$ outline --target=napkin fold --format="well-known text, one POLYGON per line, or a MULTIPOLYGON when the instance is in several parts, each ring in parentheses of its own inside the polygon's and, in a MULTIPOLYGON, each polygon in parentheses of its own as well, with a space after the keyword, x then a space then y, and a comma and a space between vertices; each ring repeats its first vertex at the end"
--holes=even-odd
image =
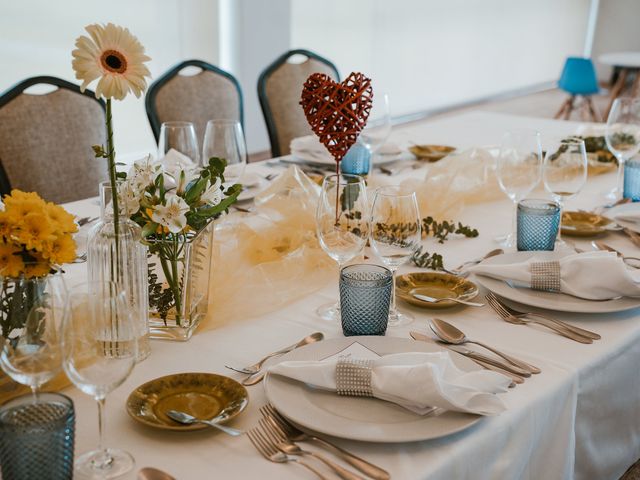
MULTIPOLYGON (((388 355, 372 360, 371 389, 374 397, 397 404, 415 413, 422 415, 431 411, 433 406, 448 410, 485 415, 495 415, 505 410, 506 406, 496 394, 506 392, 510 381, 506 376, 492 371, 482 370, 467 372, 460 369, 453 363, 448 352, 408 352, 388 355)), ((333 358, 322 361, 287 361, 272 366, 268 372, 306 383, 315 387, 332 391, 336 391, 336 365, 340 359, 333 358)))
POLYGON ((639 210, 631 212, 623 213, 618 214, 614 216, 614 219, 633 223, 639 223, 640 225, 640 208, 639 210))
MULTIPOLYGON (((560 267, 560 292, 590 300, 605 300, 624 296, 633 297, 640 296, 640 271, 634 271, 628 268, 623 261, 613 252, 596 251, 572 254, 559 259, 560 267)), ((538 262, 547 261, 535 256, 525 261, 503 264, 482 263, 469 269, 473 273, 515 283, 518 286, 531 287, 531 265, 538 262)))

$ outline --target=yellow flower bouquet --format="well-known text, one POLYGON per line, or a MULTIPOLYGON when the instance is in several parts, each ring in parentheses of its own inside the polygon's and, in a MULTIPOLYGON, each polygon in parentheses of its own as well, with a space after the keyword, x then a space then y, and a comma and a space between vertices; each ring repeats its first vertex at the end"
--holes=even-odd
POLYGON ((0 277, 18 277, 22 275, 28 278, 45 276, 56 271, 60 265, 72 262, 76 257, 76 246, 72 234, 77 231, 77 226, 72 215, 59 206, 45 201, 35 193, 26 193, 19 190, 13 190, 10 195, 3 197, 4 207, 0 212, 0 277))

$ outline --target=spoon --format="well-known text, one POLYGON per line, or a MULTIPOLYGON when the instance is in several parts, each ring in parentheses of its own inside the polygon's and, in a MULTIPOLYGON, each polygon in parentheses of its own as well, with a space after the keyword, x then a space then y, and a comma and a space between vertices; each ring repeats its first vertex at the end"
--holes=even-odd
POLYGON ((292 345, 272 353, 266 356, 253 365, 241 368, 225 365, 226 368, 241 373, 252 375, 258 373, 262 367, 262 366, 268 359, 278 355, 282 355, 302 346, 322 340, 324 338, 324 334, 320 332, 314 332, 296 343, 292 345))
POLYGON ((605 251, 613 252, 624 261, 624 263, 634 268, 640 268, 639 264, 634 264, 634 262, 640 262, 640 258, 634 257, 630 257, 624 256, 621 252, 617 250, 605 243, 600 241, 593 241, 592 246, 598 250, 605 251), (628 260, 632 260, 633 262, 629 264, 628 260))
POLYGON ((439 339, 446 343, 457 345, 461 345, 465 343, 473 343, 489 350, 498 355, 510 363, 536 375, 542 371, 537 367, 512 357, 478 341, 468 339, 464 333, 451 324, 440 319, 434 318, 428 323, 431 329, 439 339))
POLYGON ((412 296, 420 300, 430 303, 437 303, 445 301, 450 301, 461 304, 469 306, 478 307, 482 307, 486 304, 482 303, 478 303, 469 301, 461 300, 457 298, 450 297, 444 298, 436 298, 417 293, 410 292, 412 296))
POLYGON ((150 467, 146 467, 141 469, 138 473, 138 480, 176 480, 174 477, 163 471, 155 468, 150 467))
POLYGON ((454 272, 459 272, 468 266, 474 265, 480 263, 486 259, 499 255, 503 254, 504 250, 500 248, 492 250, 486 254, 481 258, 473 260, 468 261, 463 263, 451 271, 454 272))
MULTIPOLYGON (((246 432, 226 426, 217 423, 226 420, 229 416, 230 410, 235 410, 239 402, 234 402, 221 411, 217 416, 209 420, 199 419, 182 411, 170 410, 166 412, 167 416, 176 421, 183 424, 190 424, 199 423, 214 427, 232 436, 238 436, 243 434, 246 432)), ((246 402, 246 398, 241 401, 246 402)))

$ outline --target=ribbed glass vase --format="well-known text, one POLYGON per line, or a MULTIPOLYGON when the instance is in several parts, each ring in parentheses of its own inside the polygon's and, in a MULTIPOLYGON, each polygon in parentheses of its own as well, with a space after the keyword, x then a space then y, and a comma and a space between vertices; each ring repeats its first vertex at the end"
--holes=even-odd
POLYGON ((148 246, 150 323, 151 338, 179 341, 185 341, 189 339, 207 313, 208 305, 214 225, 213 220, 197 233, 192 232, 185 234, 168 234, 163 238, 150 241, 148 246))
POLYGON ((148 321, 149 315, 147 281, 147 259, 146 248, 141 242, 141 228, 125 215, 119 215, 117 233, 111 204, 112 190, 109 184, 103 183, 100 188, 101 196, 101 218, 91 230, 88 235, 87 261, 89 281, 113 281, 121 287, 125 292, 132 317, 137 327, 138 347, 138 362, 144 359, 150 354, 149 337, 149 326, 148 321))

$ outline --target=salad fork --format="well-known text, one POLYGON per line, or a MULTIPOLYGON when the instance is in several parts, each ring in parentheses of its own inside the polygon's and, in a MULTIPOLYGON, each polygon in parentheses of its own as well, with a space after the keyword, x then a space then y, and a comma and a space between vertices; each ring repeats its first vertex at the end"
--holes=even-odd
POLYGON ((531 323, 542 325, 552 330, 561 335, 580 343, 589 344, 593 342, 592 338, 582 335, 552 321, 545 317, 533 318, 524 318, 529 314, 524 314, 514 315, 507 310, 505 305, 498 301, 497 297, 489 292, 485 297, 490 305, 502 319, 509 323, 517 324, 521 325, 531 323))
POLYGON ((273 423, 262 417, 259 422, 260 426, 267 437, 281 452, 289 455, 302 456, 310 456, 320 461, 330 468, 343 480, 364 480, 362 477, 348 470, 333 462, 324 456, 318 453, 303 449, 295 443, 287 439, 282 433, 275 428, 273 423))
POLYGON ((341 458, 355 468, 375 480, 389 480, 390 476, 388 472, 381 468, 337 446, 322 438, 310 435, 300 430, 283 417, 271 404, 260 407, 260 411, 264 418, 269 420, 278 430, 285 437, 291 441, 314 441, 321 445, 341 458))
POLYGON ((294 462, 306 468, 316 474, 321 480, 330 480, 326 476, 307 463, 294 457, 285 454, 278 450, 278 449, 257 427, 246 432, 251 442, 259 453, 268 460, 275 463, 283 463, 294 462))

